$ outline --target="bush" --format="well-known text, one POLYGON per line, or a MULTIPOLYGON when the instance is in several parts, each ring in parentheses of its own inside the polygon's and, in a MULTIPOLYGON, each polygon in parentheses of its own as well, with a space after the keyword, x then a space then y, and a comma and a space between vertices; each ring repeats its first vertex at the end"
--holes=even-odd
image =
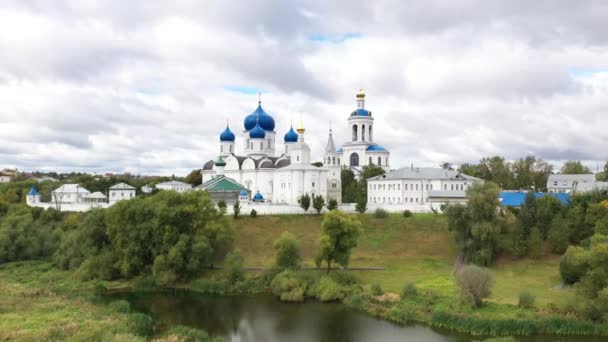
POLYGON ((331 199, 328 201, 327 208, 329 211, 337 209, 338 205, 338 204, 337 200, 333 199, 331 199))
POLYGON ((414 214, 409 210, 404 210, 403 215, 403 216, 407 218, 412 216, 414 214))
POLYGON ((226 258, 226 271, 228 280, 232 285, 244 279, 244 271, 243 267, 244 259, 239 251, 236 251, 229 254, 226 258))
POLYGON ((274 248, 276 255, 276 259, 275 263, 276 267, 280 270, 289 269, 298 269, 300 261, 300 257, 298 249, 298 245, 297 241, 293 235, 288 232, 283 232, 281 236, 278 240, 274 242, 274 248))
POLYGON ((255 218, 257 217, 257 211, 254 209, 252 209, 250 213, 250 217, 255 218))
POLYGON ((394 305, 389 309, 388 314, 388 318, 393 321, 403 324, 408 323, 414 321, 416 317, 416 313, 414 309, 403 305, 394 305))
POLYGON ((184 326, 179 325, 171 327, 164 335, 164 336, 168 338, 173 337, 177 337, 178 341, 183 342, 203 342, 212 341, 209 336, 206 332, 202 330, 184 326))
POLYGON ((380 284, 376 283, 372 285, 371 290, 373 295, 375 296, 379 296, 384 294, 384 290, 382 288, 380 284))
POLYGON ((490 273, 487 269, 474 265, 465 265, 457 272, 456 277, 457 283, 460 289, 463 299, 468 302, 474 307, 480 307, 483 303, 483 299, 486 298, 490 295, 493 284, 493 280, 490 273))
POLYGON ((518 305, 520 308, 524 308, 529 309, 534 307, 535 299, 536 297, 532 293, 525 291, 519 294, 519 300, 518 305))
POLYGON ((541 256, 542 252, 542 236, 540 231, 537 227, 533 227, 530 234, 529 239, 527 243, 527 252, 529 257, 533 259, 537 259, 541 256))
POLYGON ((237 219, 240 213, 241 208, 240 201, 238 200, 236 200, 233 205, 233 215, 234 219, 237 219))
POLYGON ((367 209, 367 203, 364 201, 366 200, 358 200, 356 204, 356 211, 361 214, 365 213, 367 209))
POLYGON ((551 247, 551 250, 553 253, 560 254, 564 253, 567 249, 569 245, 570 241, 570 228, 565 218, 561 214, 560 216, 555 217, 551 224, 548 234, 548 240, 551 247))
POLYGON ((135 334, 141 336, 151 336, 154 331, 154 326, 152 318, 148 315, 140 313, 134 313, 129 315, 127 325, 130 331, 135 334))
POLYGON ((314 290, 316 298, 322 302, 340 300, 343 296, 342 289, 339 284, 336 283, 331 277, 327 276, 323 276, 316 285, 314 290))
POLYGON ((227 207, 227 205, 226 201, 222 200, 218 201, 217 205, 219 210, 224 209, 224 211, 227 207))
POLYGON ((411 297, 415 297, 417 294, 417 289, 414 283, 407 283, 403 288, 401 294, 401 298, 403 299, 411 297))
POLYGON ((388 212, 385 210, 381 208, 377 208, 374 213, 374 217, 377 218, 384 218, 388 217, 388 212))
POLYGON ((109 306, 111 310, 120 313, 126 313, 130 312, 130 304, 128 301, 124 300, 118 300, 110 303, 109 306))
POLYGON ((286 270, 276 275, 271 282, 271 289, 273 294, 279 297, 281 301, 300 302, 304 300, 304 295, 306 287, 302 280, 298 278, 294 271, 286 270))
POLYGON ((560 263, 560 275, 565 284, 573 284, 579 281, 581 278, 587 271, 589 267, 586 256, 585 250, 581 247, 571 246, 562 257, 560 263))

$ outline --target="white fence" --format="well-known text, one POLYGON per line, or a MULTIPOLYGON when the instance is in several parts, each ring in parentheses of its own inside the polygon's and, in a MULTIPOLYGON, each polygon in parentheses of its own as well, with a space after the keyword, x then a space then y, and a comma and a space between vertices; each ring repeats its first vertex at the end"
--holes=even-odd
MULTIPOLYGON (((306 214, 312 214, 317 212, 311 205, 307 213, 298 205, 254 203, 242 203, 241 206, 240 215, 249 215, 252 209, 255 209, 258 215, 283 215, 306 214)), ((381 208, 389 212, 402 212, 406 210, 409 210, 414 213, 431 213, 432 211, 431 207, 438 211, 440 210, 440 203, 430 203, 426 204, 417 205, 401 204, 384 204, 380 205, 376 204, 367 205, 366 213, 373 213, 377 208, 381 208)), ((338 209, 345 212, 352 213, 356 213, 356 205, 352 203, 348 203, 339 205, 338 209)), ((229 205, 227 208, 227 214, 233 214, 233 207, 229 205)), ((321 212, 327 212, 328 210, 325 206, 321 212)))

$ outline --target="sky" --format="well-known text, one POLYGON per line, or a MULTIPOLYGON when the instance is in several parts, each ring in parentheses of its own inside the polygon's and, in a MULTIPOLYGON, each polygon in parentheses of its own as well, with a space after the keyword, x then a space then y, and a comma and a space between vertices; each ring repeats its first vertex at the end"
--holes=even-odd
POLYGON ((461 164, 497 154, 513 160, 531 153, 558 166, 565 160, 578 159, 594 170, 608 159, 608 1, 377 0, 373 1, 280 0, 272 1, 88 1, 4 0, 0 2, 0 167, 45 171, 126 172, 155 175, 185 175, 219 154, 219 135, 228 123, 237 136, 237 152, 242 148, 243 119, 256 108, 260 92, 264 109, 274 117, 280 144, 290 125, 303 121, 313 160, 320 160, 331 124, 337 146, 348 139, 347 117, 356 108, 355 93, 362 87, 366 93, 366 108, 374 113, 374 140, 391 151, 391 168, 414 165, 437 166, 443 162, 461 164))

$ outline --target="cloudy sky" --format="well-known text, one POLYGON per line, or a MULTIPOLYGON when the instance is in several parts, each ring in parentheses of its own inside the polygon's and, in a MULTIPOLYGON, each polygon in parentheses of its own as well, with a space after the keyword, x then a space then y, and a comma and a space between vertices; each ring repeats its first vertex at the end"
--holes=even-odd
POLYGON ((363 87, 367 94, 366 107, 375 114, 375 140, 389 149, 393 168, 413 164, 434 166, 446 160, 457 164, 496 154, 512 159, 531 153, 557 164, 566 159, 581 159, 594 169, 608 157, 608 1, 451 1, 414 1, 392 0, 358 1, 198 1, 91 1, 1 0, 0 5, 0 167, 17 167, 21 169, 158 174, 184 174, 218 155, 218 136, 228 121, 233 131, 242 132, 244 117, 255 109, 260 91, 265 109, 275 117, 280 140, 292 121, 304 120, 314 159, 320 159, 331 122, 337 144, 347 139, 346 119, 355 106, 355 92, 363 87))

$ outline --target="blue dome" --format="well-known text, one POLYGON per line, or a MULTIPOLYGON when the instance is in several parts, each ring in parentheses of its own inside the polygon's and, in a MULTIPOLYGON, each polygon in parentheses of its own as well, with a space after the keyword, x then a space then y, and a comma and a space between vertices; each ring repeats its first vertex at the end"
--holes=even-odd
POLYGON ((264 198, 260 192, 259 191, 254 195, 253 200, 255 202, 260 202, 264 200, 264 198))
POLYGON ((365 110, 367 109, 359 108, 357 109, 351 113, 351 116, 371 116, 371 111, 365 110))
POLYGON ((242 190, 239 194, 240 197, 246 197, 248 196, 248 192, 246 190, 242 190))
POLYGON ((231 131, 228 126, 227 126, 225 130, 220 134, 220 141, 223 142, 234 142, 235 140, 235 135, 231 131))
POLYGON ((36 189, 34 188, 36 187, 32 187, 28 193, 29 196, 34 196, 38 195, 38 193, 36 189))
POLYGON ((289 142, 297 142, 298 140, 298 135, 293 129, 293 127, 291 127, 289 131, 285 134, 284 138, 284 142, 288 143, 289 142))
POLYGON ((256 124, 254 128, 249 131, 249 134, 250 138, 254 139, 257 138, 265 138, 265 131, 261 128, 259 124, 256 124))
POLYGON ((379 145, 372 145, 367 148, 366 151, 381 151, 386 152, 387 150, 383 147, 379 145))
POLYGON ((248 131, 254 128, 258 123, 261 128, 267 131, 274 131, 275 127, 275 122, 273 118, 262 109, 261 104, 259 104, 256 110, 245 118, 244 123, 245 130, 248 131))

